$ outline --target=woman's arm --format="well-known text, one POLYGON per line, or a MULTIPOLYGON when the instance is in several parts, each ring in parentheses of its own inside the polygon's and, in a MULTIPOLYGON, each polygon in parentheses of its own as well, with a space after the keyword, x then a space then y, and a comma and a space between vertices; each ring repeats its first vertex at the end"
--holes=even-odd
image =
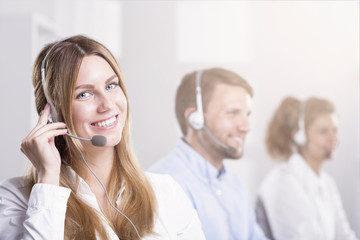
POLYGON ((22 178, 14 178, 6 181, 0 185, 0 239, 21 239, 25 240, 30 239, 64 239, 64 227, 67 202, 70 195, 71 190, 66 188, 48 184, 35 184, 31 191, 29 199, 27 199, 27 189, 22 178))

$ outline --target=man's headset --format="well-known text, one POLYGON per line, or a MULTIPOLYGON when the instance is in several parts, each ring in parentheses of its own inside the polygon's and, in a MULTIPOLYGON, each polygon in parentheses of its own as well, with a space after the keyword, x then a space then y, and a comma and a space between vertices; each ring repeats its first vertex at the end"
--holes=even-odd
POLYGON ((193 129, 197 131, 204 130, 216 144, 224 148, 229 155, 234 155, 237 151, 237 149, 233 147, 227 145, 223 143, 214 136, 206 126, 205 124, 205 120, 203 110, 202 98, 201 81, 203 74, 203 70, 198 70, 200 71, 196 71, 196 107, 197 109, 188 116, 188 121, 190 125, 193 129))
POLYGON ((203 111, 202 97, 201 84, 202 72, 201 70, 196 72, 196 111, 193 112, 189 115, 188 120, 189 123, 192 128, 196 130, 200 130, 204 128, 205 124, 204 116, 203 111))
POLYGON ((295 143, 299 146, 304 146, 307 140, 305 129, 305 123, 304 116, 303 105, 301 105, 299 111, 298 127, 298 131, 295 133, 294 138, 295 143))

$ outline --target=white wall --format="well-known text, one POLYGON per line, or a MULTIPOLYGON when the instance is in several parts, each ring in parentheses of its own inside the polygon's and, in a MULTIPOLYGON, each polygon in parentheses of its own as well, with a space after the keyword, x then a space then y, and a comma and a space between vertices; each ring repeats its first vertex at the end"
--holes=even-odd
MULTIPOLYGON (((219 66, 233 70, 248 80, 255 90, 254 109, 252 117, 252 130, 247 139, 245 157, 239 161, 228 162, 227 165, 240 175, 253 197, 261 180, 273 163, 266 153, 264 143, 264 134, 268 120, 282 98, 290 94, 303 99, 309 96, 327 97, 334 102, 340 117, 340 133, 341 143, 333 161, 327 163, 325 167, 336 180, 342 196, 345 209, 352 226, 360 237, 360 166, 359 143, 359 1, 240 1, 236 2, 196 1, 121 1, 109 0, 45 1, 27 0, 0 0, 0 16, 22 12, 39 14, 53 22, 55 31, 64 36, 77 33, 85 33, 111 45, 122 66, 129 94, 132 113, 132 128, 134 144, 140 163, 146 168, 170 151, 180 136, 174 113, 174 94, 181 77, 186 73, 195 69, 219 66)), ((6 127, 2 132, 0 140, 2 165, 0 172, 0 179, 23 173, 19 167, 25 161, 19 151, 19 143, 33 124, 28 121, 34 117, 27 115, 33 112, 29 103, 29 76, 18 76, 11 83, 12 75, 1 74, 1 86, 14 86, 15 82, 23 87, 26 94, 17 97, 16 88, 1 88, 0 113, 6 127), (18 109, 25 113, 23 118, 16 115, 18 109)), ((26 48, 26 41, 8 39, 7 46, 17 49, 26 48)), ((9 67, 4 63, 12 56, 10 51, 0 54, 0 70, 9 67)), ((2 27, 7 25, 0 19, 0 36, 14 33, 2 27)), ((29 62, 21 64, 24 68, 29 62)))

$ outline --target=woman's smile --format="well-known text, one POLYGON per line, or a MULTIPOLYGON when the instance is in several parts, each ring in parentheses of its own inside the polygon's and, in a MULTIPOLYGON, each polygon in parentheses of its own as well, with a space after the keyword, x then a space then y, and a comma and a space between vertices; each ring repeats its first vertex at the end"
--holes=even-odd
POLYGON ((116 127, 117 123, 118 123, 117 118, 118 115, 116 115, 111 117, 97 122, 91 123, 92 126, 99 129, 111 129, 115 127, 116 127))

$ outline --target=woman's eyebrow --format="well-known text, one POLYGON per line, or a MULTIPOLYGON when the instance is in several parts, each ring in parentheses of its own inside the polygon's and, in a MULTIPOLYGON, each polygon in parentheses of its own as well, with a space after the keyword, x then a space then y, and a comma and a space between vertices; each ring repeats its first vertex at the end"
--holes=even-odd
POLYGON ((111 81, 118 76, 115 74, 113 75, 106 80, 105 83, 107 83, 111 81))
POLYGON ((95 87, 93 85, 89 84, 82 84, 84 85, 80 85, 76 86, 74 90, 81 89, 79 88, 92 89, 95 87))
MULTIPOLYGON (((84 85, 80 85, 76 86, 74 90, 80 89, 81 88, 92 89, 95 87, 91 84, 82 84, 84 85)), ((113 79, 117 77, 117 76, 118 75, 114 74, 105 81, 106 84, 113 80, 113 79)))

